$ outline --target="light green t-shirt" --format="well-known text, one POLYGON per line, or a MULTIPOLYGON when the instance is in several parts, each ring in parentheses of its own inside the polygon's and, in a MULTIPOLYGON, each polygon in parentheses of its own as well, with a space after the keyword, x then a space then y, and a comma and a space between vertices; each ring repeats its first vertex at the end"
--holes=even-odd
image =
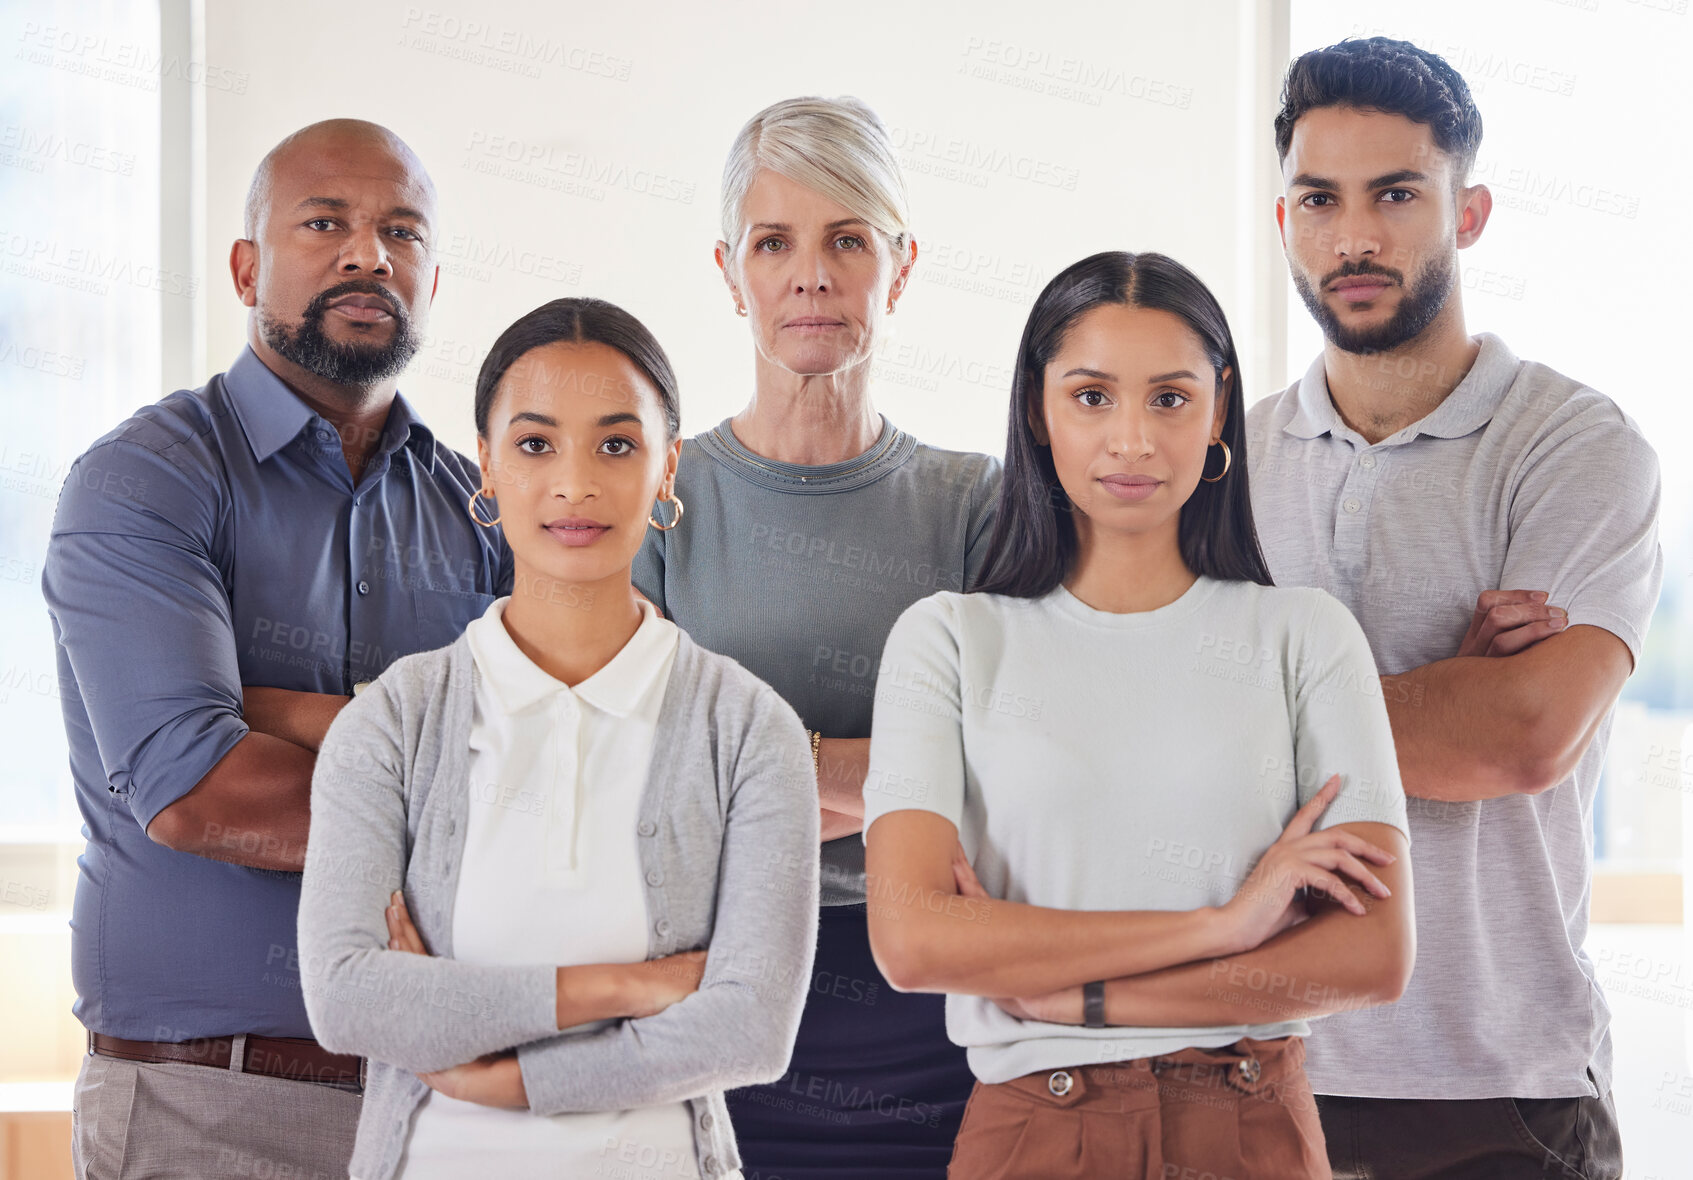
MULTIPOLYGON (((1037 600, 989 594, 937 593, 906 610, 889 635, 877 689, 864 832, 887 812, 918 807, 952 820, 984 888, 997 899, 1071 910, 1186 910, 1226 903, 1296 810, 1338 772, 1343 787, 1316 825, 1379 821, 1406 831, 1405 802, 1380 683, 1362 630, 1342 605, 1324 592, 1200 578, 1174 603, 1146 612, 1112 613, 1090 608, 1061 586, 1037 600)), ((948 995, 947 1028, 981 1082, 1001 1083, 1023 1073, 1307 1033, 1304 1020, 1204 1028, 1092 1028, 1018 1020, 982 996, 948 995)))

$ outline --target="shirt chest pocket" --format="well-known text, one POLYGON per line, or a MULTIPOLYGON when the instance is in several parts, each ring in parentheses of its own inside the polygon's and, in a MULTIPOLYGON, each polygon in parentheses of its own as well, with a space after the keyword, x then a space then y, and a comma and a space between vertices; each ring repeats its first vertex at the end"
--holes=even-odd
POLYGON ((417 650, 429 650, 447 645, 458 639, 470 622, 485 612, 494 599, 494 595, 480 592, 420 587, 413 589, 413 606, 417 631, 417 650))

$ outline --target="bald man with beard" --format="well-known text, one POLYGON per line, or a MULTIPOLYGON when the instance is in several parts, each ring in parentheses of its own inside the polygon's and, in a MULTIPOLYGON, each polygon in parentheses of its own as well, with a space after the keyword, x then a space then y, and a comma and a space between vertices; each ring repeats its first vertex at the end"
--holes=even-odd
POLYGON ((361 1105, 362 1063, 316 1045, 301 997, 300 975, 323 967, 298 960, 295 928, 316 749, 339 708, 397 657, 446 645, 512 584, 511 555, 499 530, 474 523, 466 506, 480 485, 475 461, 438 442, 395 385, 416 350, 437 284, 435 188, 413 152, 386 128, 356 120, 327 120, 289 135, 259 163, 229 266, 237 295, 250 310, 246 346, 226 372, 144 407, 92 444, 71 466, 57 505, 42 580, 55 638, 71 769, 87 838, 72 912, 74 1011, 90 1034, 72 1105, 77 1176, 345 1176, 361 1105))

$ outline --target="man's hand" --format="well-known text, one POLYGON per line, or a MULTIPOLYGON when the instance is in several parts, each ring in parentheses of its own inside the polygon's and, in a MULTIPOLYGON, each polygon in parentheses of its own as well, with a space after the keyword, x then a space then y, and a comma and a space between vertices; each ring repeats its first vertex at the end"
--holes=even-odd
POLYGON ((1456 656, 1498 657, 1515 654, 1564 629, 1568 624, 1567 611, 1547 604, 1547 591, 1491 590, 1479 594, 1471 623, 1456 656))

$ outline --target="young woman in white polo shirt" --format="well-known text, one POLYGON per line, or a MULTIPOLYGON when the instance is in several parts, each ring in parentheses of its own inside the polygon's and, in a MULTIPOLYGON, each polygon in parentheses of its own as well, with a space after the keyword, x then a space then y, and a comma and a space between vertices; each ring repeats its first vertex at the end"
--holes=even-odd
POLYGON ((975 593, 938 593, 908 608, 890 634, 878 683, 865 802, 870 937, 879 965, 900 989, 947 993, 949 1034, 966 1049, 977 1080, 948 1172, 956 1180, 1121 1176, 1327 1177, 1327 1157, 1301 1059, 1307 1017, 1396 999, 1414 960, 1404 799, 1374 663, 1357 622, 1324 591, 1272 587, 1250 519, 1239 364, 1223 311, 1197 276, 1161 254, 1104 253, 1075 264, 1050 281, 1031 311, 1015 370, 1002 498, 983 581, 975 593))
POLYGON ((360 1180, 584 1176, 721 1180, 741 1175, 723 1089, 778 1078, 786 1068, 803 1007, 816 931, 818 814, 809 742, 792 708, 737 663, 701 648, 633 591, 630 565, 648 527, 687 527, 673 488, 680 441, 675 378, 662 350, 638 320, 600 299, 561 299, 526 314, 496 340, 477 378, 476 417, 482 484, 467 500, 478 523, 503 526, 514 563, 512 595, 494 600, 453 645, 396 661, 337 716, 318 753, 299 925, 305 1005, 322 1043, 369 1058, 369 1074, 350 1173, 360 1180))

